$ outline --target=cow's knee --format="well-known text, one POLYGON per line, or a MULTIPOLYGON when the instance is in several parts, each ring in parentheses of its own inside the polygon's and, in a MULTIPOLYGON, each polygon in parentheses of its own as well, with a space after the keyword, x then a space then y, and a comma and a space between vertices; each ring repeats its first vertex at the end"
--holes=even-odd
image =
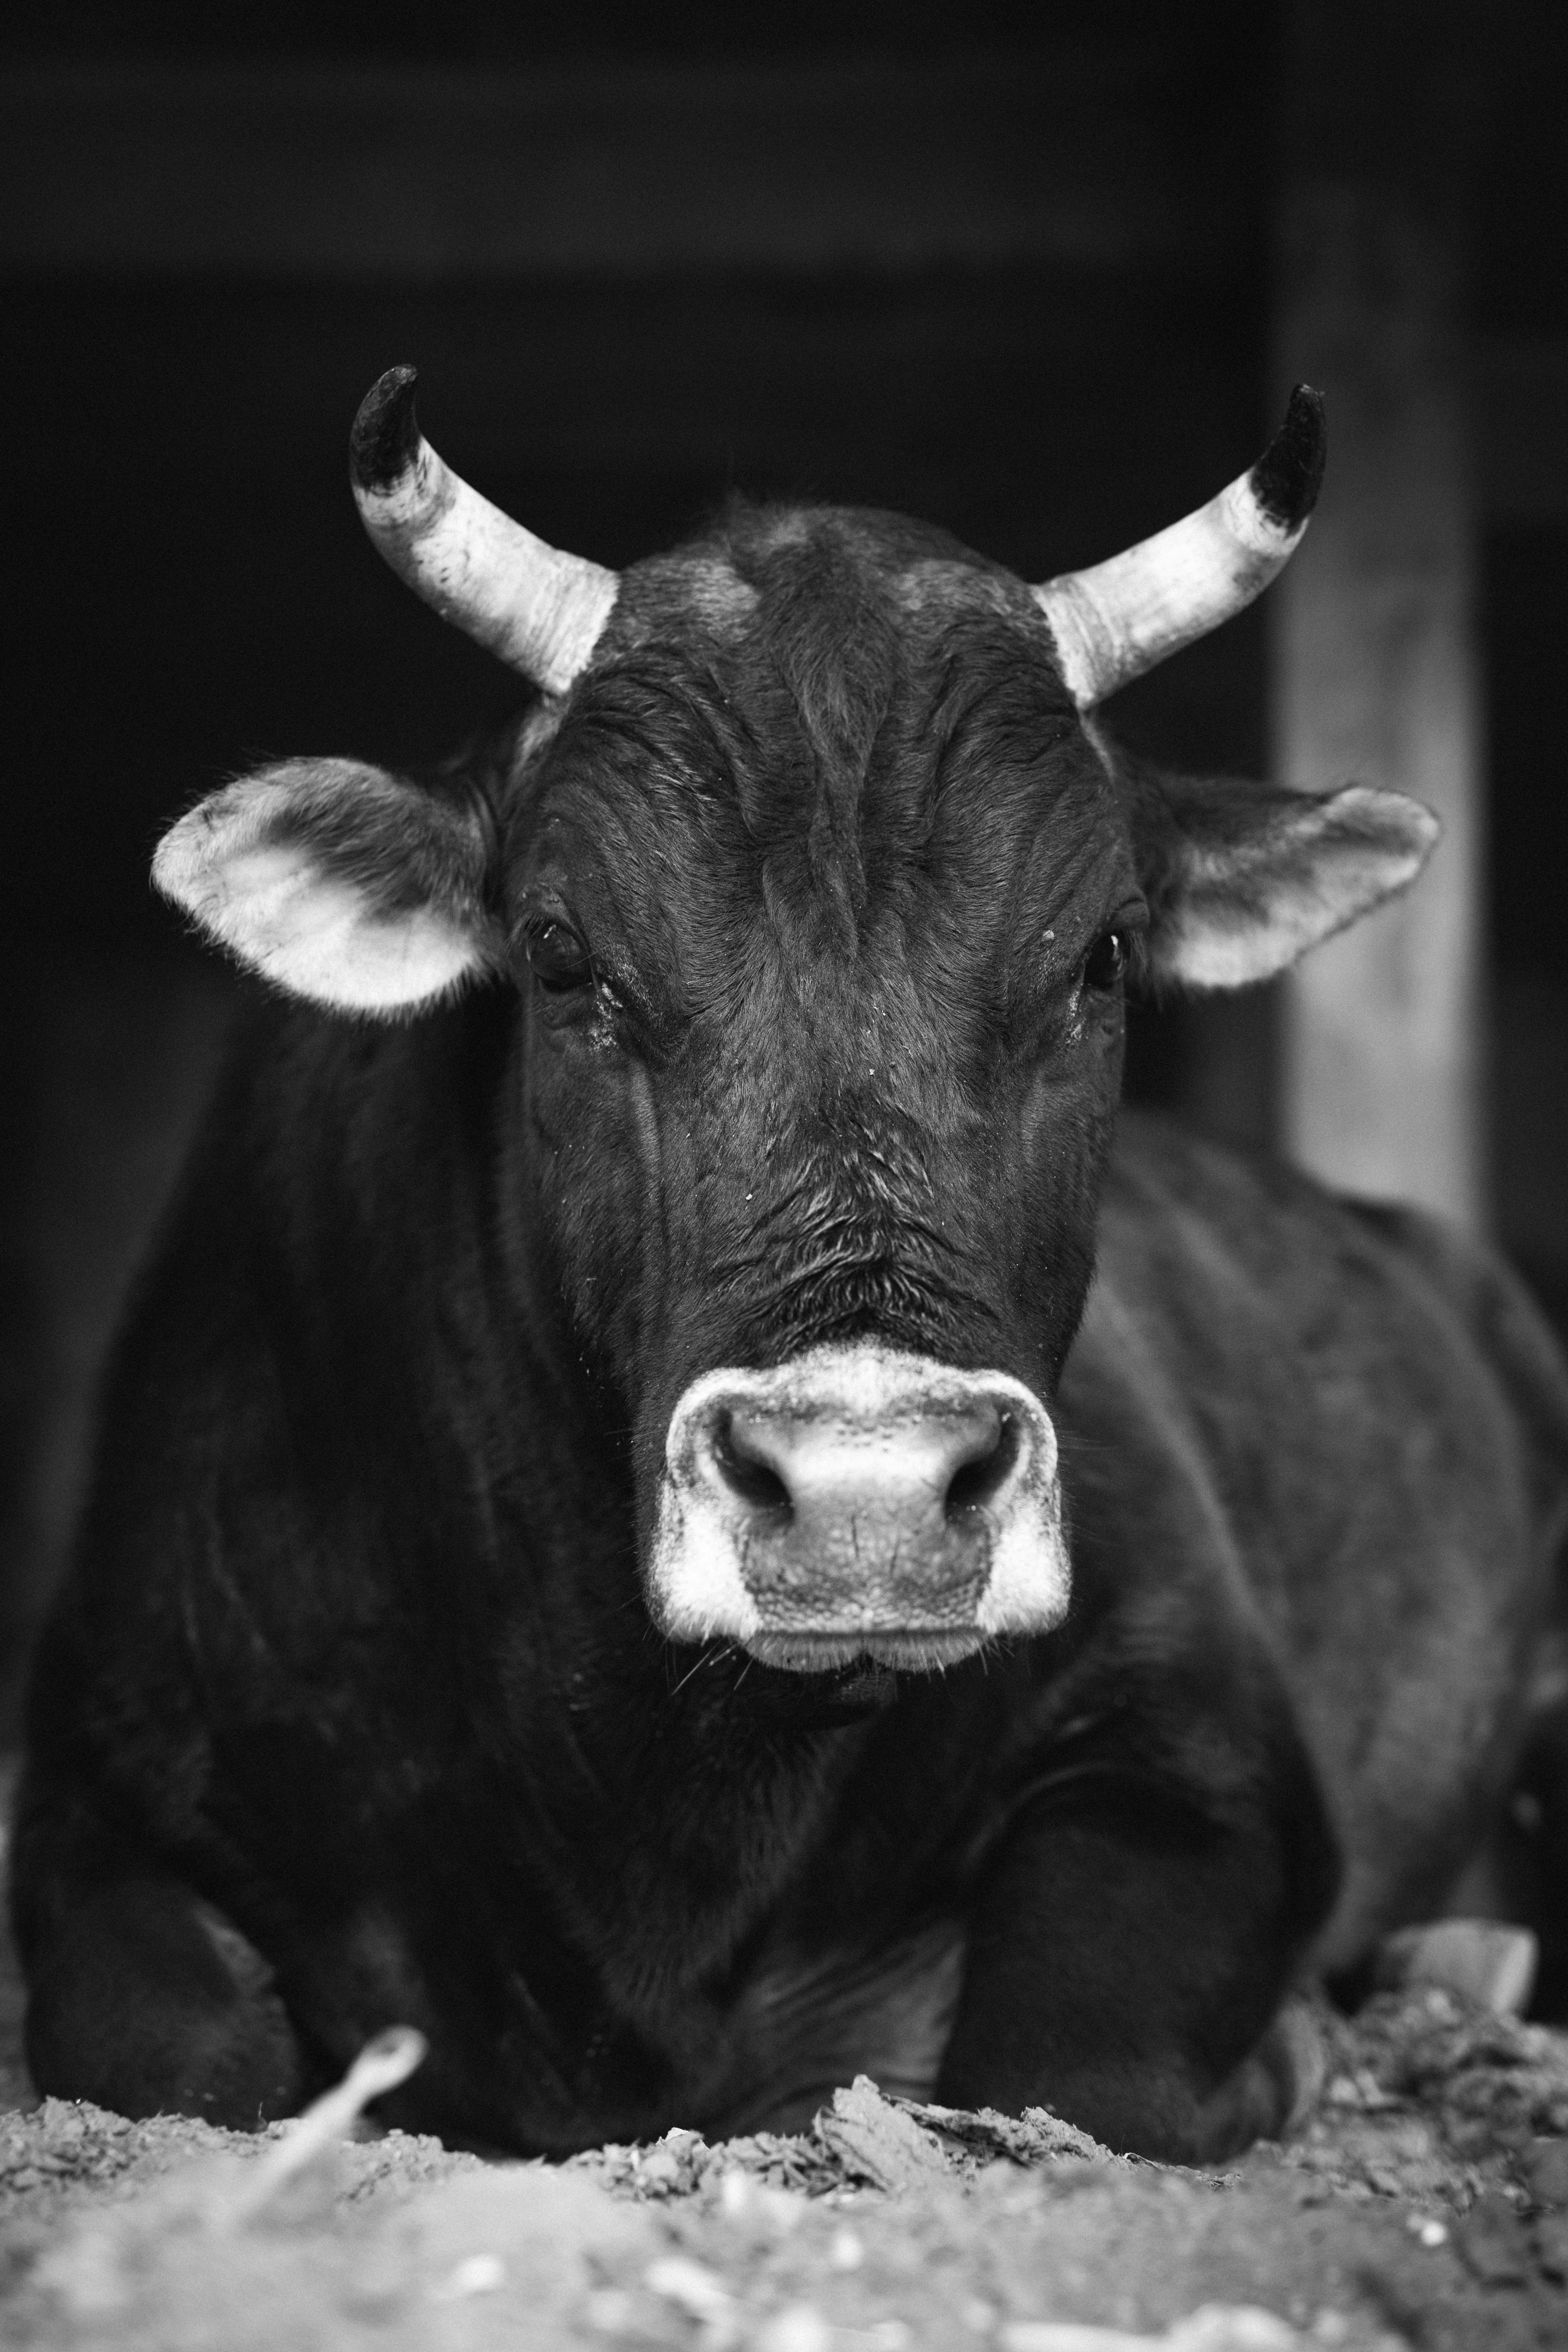
POLYGON ((30 1957, 25 2051, 35 2084, 41 2093, 88 2101, 134 2118, 172 2111, 241 2129, 297 2111, 311 2087, 305 2058, 267 1963, 231 1924, 176 1880, 147 1877, 126 1881, 83 1895, 61 1909, 30 1957))

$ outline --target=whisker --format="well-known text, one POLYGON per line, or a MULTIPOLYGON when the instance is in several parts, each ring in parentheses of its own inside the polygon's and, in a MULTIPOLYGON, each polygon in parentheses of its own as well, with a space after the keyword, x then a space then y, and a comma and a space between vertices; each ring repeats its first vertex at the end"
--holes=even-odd
POLYGON ((703 1665, 712 1664, 718 1662, 713 1653, 705 1648, 700 1650, 692 1664, 675 1685, 669 1694, 672 1698, 679 1693, 703 1665))

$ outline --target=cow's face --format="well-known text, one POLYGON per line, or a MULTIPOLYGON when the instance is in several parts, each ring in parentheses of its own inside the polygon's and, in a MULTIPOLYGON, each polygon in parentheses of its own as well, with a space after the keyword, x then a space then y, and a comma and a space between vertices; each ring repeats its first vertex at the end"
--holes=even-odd
POLYGON ((631 573, 595 664, 518 788, 506 825, 507 910, 531 1034, 528 1110, 539 1181, 574 1325, 632 1413, 651 1605, 672 1634, 741 1638, 776 1661, 834 1662, 868 1643, 899 1655, 953 1655, 993 1632, 1056 1622, 1068 1597, 1048 1402, 1079 1314, 1092 1264, 1094 1202, 1121 1076, 1123 974, 1148 921, 1125 814, 1056 669, 1044 621, 1024 588, 934 536, 873 518, 795 514, 742 517, 713 547, 631 573))
POLYGON ((1060 1621, 1069 1595, 1050 1403, 1092 1275, 1096 1199, 1119 1087, 1128 973, 1221 984, 1263 976, 1415 871, 1430 833, 1410 803, 1354 789, 1322 800, 1150 775, 1119 761, 1081 717, 1037 597, 942 537, 887 518, 824 510, 741 510, 707 543, 628 573, 584 674, 527 719, 494 782, 432 791, 341 762, 297 762, 232 787, 182 823, 161 853, 161 879, 246 959, 302 992, 361 1010, 403 1010, 482 970, 518 992, 516 1174, 579 1348, 614 1391, 634 1432, 640 1547, 650 1612, 671 1638, 734 1640, 770 1663, 812 1670, 870 1657, 928 1665, 1060 1621))

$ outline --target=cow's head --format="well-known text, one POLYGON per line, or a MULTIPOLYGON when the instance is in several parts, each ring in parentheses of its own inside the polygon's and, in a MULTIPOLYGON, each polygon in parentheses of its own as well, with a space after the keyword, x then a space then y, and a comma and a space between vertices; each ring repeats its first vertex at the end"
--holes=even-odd
POLYGON ((412 584, 542 688, 492 769, 424 785, 346 760, 295 760, 239 781, 195 809, 162 844, 157 880, 240 958, 289 990, 353 1013, 406 1016, 474 979, 515 990, 522 1036, 513 1131, 526 1138, 517 1171, 578 1344, 614 1387, 632 1424, 648 1607, 670 1638, 733 1641, 777 1665, 930 1664, 1060 1622, 1069 1593, 1050 1403, 1091 1279, 1097 1193, 1120 1086, 1127 976, 1211 988, 1261 980, 1415 876, 1436 833, 1428 814, 1393 793, 1352 786, 1323 796, 1157 772, 1118 753, 1092 717, 1107 693, 1239 608, 1278 571, 1303 532, 1322 463, 1320 404, 1301 391, 1265 458, 1197 514, 1096 569, 1032 588, 935 530, 861 510, 736 508, 690 547, 616 576, 544 547, 455 478, 416 433, 408 370, 373 393, 355 431, 355 490, 374 538, 412 584))

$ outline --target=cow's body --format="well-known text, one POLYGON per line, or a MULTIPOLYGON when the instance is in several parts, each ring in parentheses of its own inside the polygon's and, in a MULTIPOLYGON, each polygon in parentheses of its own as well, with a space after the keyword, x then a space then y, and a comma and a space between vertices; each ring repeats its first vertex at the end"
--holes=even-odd
POLYGON ((1414 874, 1433 829, 1407 802, 1351 788, 1319 800, 1138 767, 1079 717, 1138 665, 1220 616, 1209 575, 1284 560, 1320 446, 1270 457, 1188 528, 1037 595, 939 535, 881 516, 738 509, 696 549, 613 580, 542 556, 411 447, 396 383, 384 528, 399 563, 427 531, 426 591, 551 689, 491 756, 421 785, 347 761, 294 761, 234 785, 183 822, 159 856, 163 885, 286 989, 411 1025, 268 1009, 237 1060, 120 1352, 79 1556, 38 1662, 16 1852, 31 2063, 43 2089, 240 2121, 287 2111, 392 2021, 424 2028, 431 2057, 386 2113, 482 2146, 560 2151, 605 2137, 796 2119, 855 2071, 966 2105, 1048 2104, 1121 2146, 1204 2158, 1280 2124, 1293 2088, 1273 2018, 1303 1969, 1354 1970, 1383 1929, 1434 1910, 1500 1816, 1526 1737, 1526 1694, 1558 1606, 1553 1555, 1568 1487, 1568 1388, 1549 1339, 1504 1274, 1423 1223, 1365 1212, 1134 1119, 1112 1151, 1125 975, 1142 935, 1155 976, 1214 986, 1261 976, 1414 874))
MULTIPOLYGON (((828 1695, 742 1657, 676 1654, 648 1636, 628 1547, 629 1486, 598 1450, 595 1401, 521 1333, 468 1143, 485 1116, 500 1008, 475 1000, 414 1030, 366 1034, 290 1014, 241 1066, 122 1350, 109 1408, 111 1436, 70 1611, 58 1621, 35 1690, 32 1774, 18 1841, 28 1945, 90 1885, 172 1872, 267 1955, 306 2058, 279 2034, 280 2105, 345 2063, 378 2026, 409 2018, 431 2033, 435 2059, 389 2111, 488 2146, 558 2150, 607 2137, 797 2120, 857 2070, 915 2093, 1073 2104, 1077 2049, 1047 2046, 1067 1942, 1095 1984, 1112 2041, 1188 1968, 1223 1977, 1213 2073, 1244 2058, 1309 1953, 1344 1969, 1387 1927, 1432 1915, 1502 1805, 1526 1729, 1519 1703, 1551 1591, 1568 1425, 1554 1354, 1502 1271, 1417 1222, 1390 1230, 1283 1172, 1243 1163, 1163 1124, 1127 1118, 1102 1202, 1100 1271, 1058 1398, 1079 1601, 1063 1633, 932 1676, 828 1695), (270 1156, 279 1131, 316 1137, 313 1151, 270 1156), (403 1269, 396 1321, 385 1312, 387 1265, 403 1269)), ((106 2053, 100 2095, 136 2100, 106 2053)))

